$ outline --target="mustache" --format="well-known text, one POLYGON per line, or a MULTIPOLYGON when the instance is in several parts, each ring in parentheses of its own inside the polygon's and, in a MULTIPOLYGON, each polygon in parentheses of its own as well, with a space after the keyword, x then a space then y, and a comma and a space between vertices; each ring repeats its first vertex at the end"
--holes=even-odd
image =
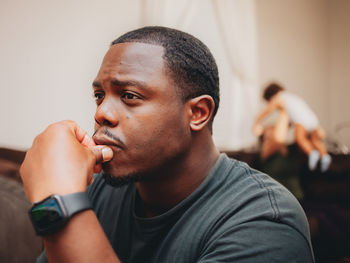
POLYGON ((100 128, 95 130, 92 136, 92 137, 101 130, 102 131, 100 132, 109 138, 122 146, 126 147, 125 146, 125 145, 123 141, 117 136, 112 133, 106 128, 104 127, 105 128, 100 128))

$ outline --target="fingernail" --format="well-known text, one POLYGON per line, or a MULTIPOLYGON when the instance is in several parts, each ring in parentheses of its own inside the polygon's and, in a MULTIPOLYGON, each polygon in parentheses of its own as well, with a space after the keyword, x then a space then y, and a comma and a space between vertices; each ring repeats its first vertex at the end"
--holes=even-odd
POLYGON ((107 161, 111 160, 113 156, 113 152, 110 148, 106 147, 107 148, 103 148, 102 151, 103 161, 107 161))

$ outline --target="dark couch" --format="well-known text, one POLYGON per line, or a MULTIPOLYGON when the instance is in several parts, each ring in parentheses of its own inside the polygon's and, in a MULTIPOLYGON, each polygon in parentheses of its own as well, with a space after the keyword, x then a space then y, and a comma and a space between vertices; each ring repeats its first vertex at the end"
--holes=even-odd
POLYGON ((20 163, 23 161, 25 152, 0 148, 0 232, 0 261, 5 263, 33 263, 42 250, 42 242, 40 238, 36 236, 28 217, 28 211, 31 205, 26 198, 20 179, 19 172, 20 163))

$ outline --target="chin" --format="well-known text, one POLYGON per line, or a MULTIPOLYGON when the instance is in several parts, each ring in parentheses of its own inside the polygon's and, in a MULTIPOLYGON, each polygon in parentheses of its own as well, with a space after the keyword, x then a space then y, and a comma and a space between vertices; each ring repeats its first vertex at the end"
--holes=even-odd
POLYGON ((154 172, 146 171, 148 170, 137 169, 133 166, 131 167, 126 165, 113 163, 114 162, 107 162, 102 165, 102 173, 105 180, 107 184, 115 187, 119 187, 128 184, 143 181, 150 181, 155 180, 154 176, 154 172))
POLYGON ((142 179, 141 173, 135 171, 130 169, 127 169, 121 165, 115 165, 117 164, 111 162, 107 162, 107 163, 102 164, 102 173, 103 177, 107 184, 108 184, 114 187, 119 187, 128 184, 136 182, 143 180, 142 179))
POLYGON ((104 179, 106 183, 114 187, 119 187, 140 181, 142 181, 142 177, 141 177, 137 174, 130 174, 122 176, 115 176, 111 174, 107 173, 103 171, 102 174, 104 179))

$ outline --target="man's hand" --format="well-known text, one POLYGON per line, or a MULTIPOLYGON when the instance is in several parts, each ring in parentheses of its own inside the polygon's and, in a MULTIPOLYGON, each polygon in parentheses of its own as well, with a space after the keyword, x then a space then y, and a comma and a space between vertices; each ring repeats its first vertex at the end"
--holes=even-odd
POLYGON ((53 193, 62 195, 77 192, 85 191, 89 183, 91 183, 93 172, 98 172, 101 168, 100 163, 111 160, 113 156, 112 150, 106 146, 96 146, 92 139, 73 121, 64 121, 50 125, 43 133, 36 137, 31 148, 27 152, 25 159, 21 167, 20 172, 23 182, 25 191, 30 202, 40 201, 53 193))
MULTIPOLYGON (((63 195, 78 192, 85 191, 88 185, 92 180, 93 171, 99 170, 101 163, 112 159, 113 153, 111 149, 106 146, 101 145, 97 146, 91 138, 74 121, 64 121, 50 125, 43 133, 36 137, 31 148, 28 151, 20 170, 21 176, 24 184, 24 188, 28 198, 31 202, 40 201, 50 195, 55 194, 63 195)), ((49 262, 120 262, 110 244, 94 212, 90 210, 86 210, 74 215, 65 226, 59 231, 51 235, 43 237, 47 257, 49 262)))

